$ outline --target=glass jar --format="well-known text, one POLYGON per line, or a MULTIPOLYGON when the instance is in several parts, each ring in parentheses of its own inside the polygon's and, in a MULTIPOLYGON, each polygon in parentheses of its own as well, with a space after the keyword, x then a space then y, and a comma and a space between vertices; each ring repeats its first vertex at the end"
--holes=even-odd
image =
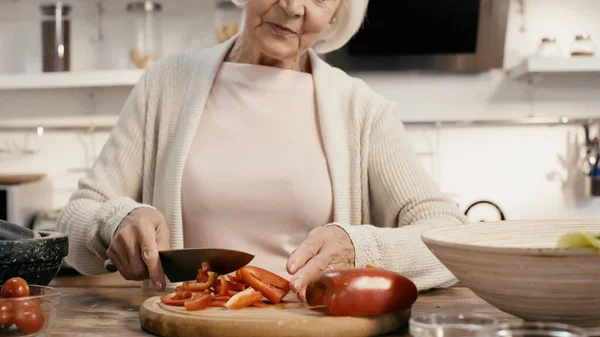
POLYGON ((571 45, 570 49, 571 53, 571 56, 593 56, 595 53, 596 47, 589 34, 577 34, 575 38, 571 45))
POLYGON ((217 43, 225 42, 240 31, 242 16, 243 11, 229 0, 217 0, 216 23, 216 39, 217 43))
POLYGON ((130 59, 134 66, 138 68, 147 68, 153 64, 161 55, 162 51, 162 36, 161 38, 162 27, 160 17, 160 13, 162 10, 162 4, 148 0, 144 1, 128 3, 127 10, 131 19, 133 36, 133 44, 130 50, 130 59))
POLYGON ((544 37, 541 41, 536 52, 536 56, 549 58, 558 57, 564 56, 562 50, 557 42, 555 37, 544 37))
POLYGON ((41 6, 42 18, 41 28, 42 30, 42 66, 43 72, 55 72, 70 71, 71 36, 70 13, 72 8, 68 5, 64 5, 60 0, 55 3, 41 6))
POLYGON ((514 324, 503 324, 499 326, 496 336, 499 337, 528 337, 532 336, 539 337, 588 337, 588 333, 584 329, 566 324, 555 323, 525 322, 524 323, 514 324))
POLYGON ((499 322, 494 318, 486 315, 476 314, 433 314, 418 316, 413 316, 409 321, 409 329, 411 337, 436 337, 440 336, 449 337, 496 337, 499 322))

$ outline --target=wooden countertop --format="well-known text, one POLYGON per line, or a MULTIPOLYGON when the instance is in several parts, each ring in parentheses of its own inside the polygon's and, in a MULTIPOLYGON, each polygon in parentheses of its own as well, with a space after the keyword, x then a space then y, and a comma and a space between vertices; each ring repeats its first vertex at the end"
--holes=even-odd
MULTIPOLYGON (((50 285, 60 290, 62 294, 53 325, 50 330, 49 337, 80 337, 105 336, 140 337, 152 335, 141 330, 138 315, 139 308, 145 299, 160 294, 155 292, 143 291, 139 282, 131 282, 123 280, 118 273, 99 277, 81 276, 57 276, 50 285)), ((432 313, 478 313, 491 315, 504 322, 517 322, 521 320, 500 311, 491 306, 472 293, 469 289, 459 285, 449 289, 438 290, 422 294, 413 307, 413 315, 432 313)), ((410 336, 407 329, 403 329, 387 337, 406 337, 410 336)))

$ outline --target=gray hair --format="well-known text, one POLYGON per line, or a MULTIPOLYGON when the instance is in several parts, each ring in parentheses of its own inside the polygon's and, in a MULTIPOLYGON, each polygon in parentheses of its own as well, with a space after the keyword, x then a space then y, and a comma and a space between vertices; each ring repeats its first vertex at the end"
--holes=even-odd
MULTIPOLYGON (((334 17, 334 21, 323 33, 313 47, 316 52, 322 54, 337 50, 345 45, 359 30, 363 22, 366 12, 369 0, 341 0, 340 6, 334 17)), ((243 8, 249 0, 230 0, 236 5, 243 8)))

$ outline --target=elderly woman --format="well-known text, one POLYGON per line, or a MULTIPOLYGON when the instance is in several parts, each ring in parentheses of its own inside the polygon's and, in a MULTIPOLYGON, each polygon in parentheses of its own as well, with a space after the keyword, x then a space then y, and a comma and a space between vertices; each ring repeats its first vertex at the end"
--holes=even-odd
POLYGON ((420 290, 452 285, 455 277, 424 247, 419 235, 428 228, 463 223, 464 219, 453 202, 445 199, 422 167, 397 116, 394 104, 375 93, 364 83, 325 63, 316 55, 341 48, 360 27, 369 0, 235 0, 246 9, 242 33, 215 47, 196 49, 165 57, 145 72, 124 105, 119 120, 90 173, 84 178, 59 218, 60 230, 69 234, 71 246, 67 262, 84 274, 105 274, 105 261, 110 259, 126 280, 150 279, 158 290, 165 289, 165 278, 158 256, 158 250, 194 247, 230 248, 255 254, 253 264, 289 278, 291 288, 303 301, 306 284, 326 269, 362 267, 369 262, 412 278, 420 290))

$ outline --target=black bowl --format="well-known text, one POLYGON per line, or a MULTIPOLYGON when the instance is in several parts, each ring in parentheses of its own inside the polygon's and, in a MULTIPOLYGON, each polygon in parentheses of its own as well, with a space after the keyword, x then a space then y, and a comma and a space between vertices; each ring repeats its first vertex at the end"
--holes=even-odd
POLYGON ((0 241, 0 284, 13 277, 20 277, 26 280, 30 284, 47 286, 56 275, 61 267, 64 258, 68 253, 68 236, 62 233, 40 231, 41 238, 12 241, 0 241))

